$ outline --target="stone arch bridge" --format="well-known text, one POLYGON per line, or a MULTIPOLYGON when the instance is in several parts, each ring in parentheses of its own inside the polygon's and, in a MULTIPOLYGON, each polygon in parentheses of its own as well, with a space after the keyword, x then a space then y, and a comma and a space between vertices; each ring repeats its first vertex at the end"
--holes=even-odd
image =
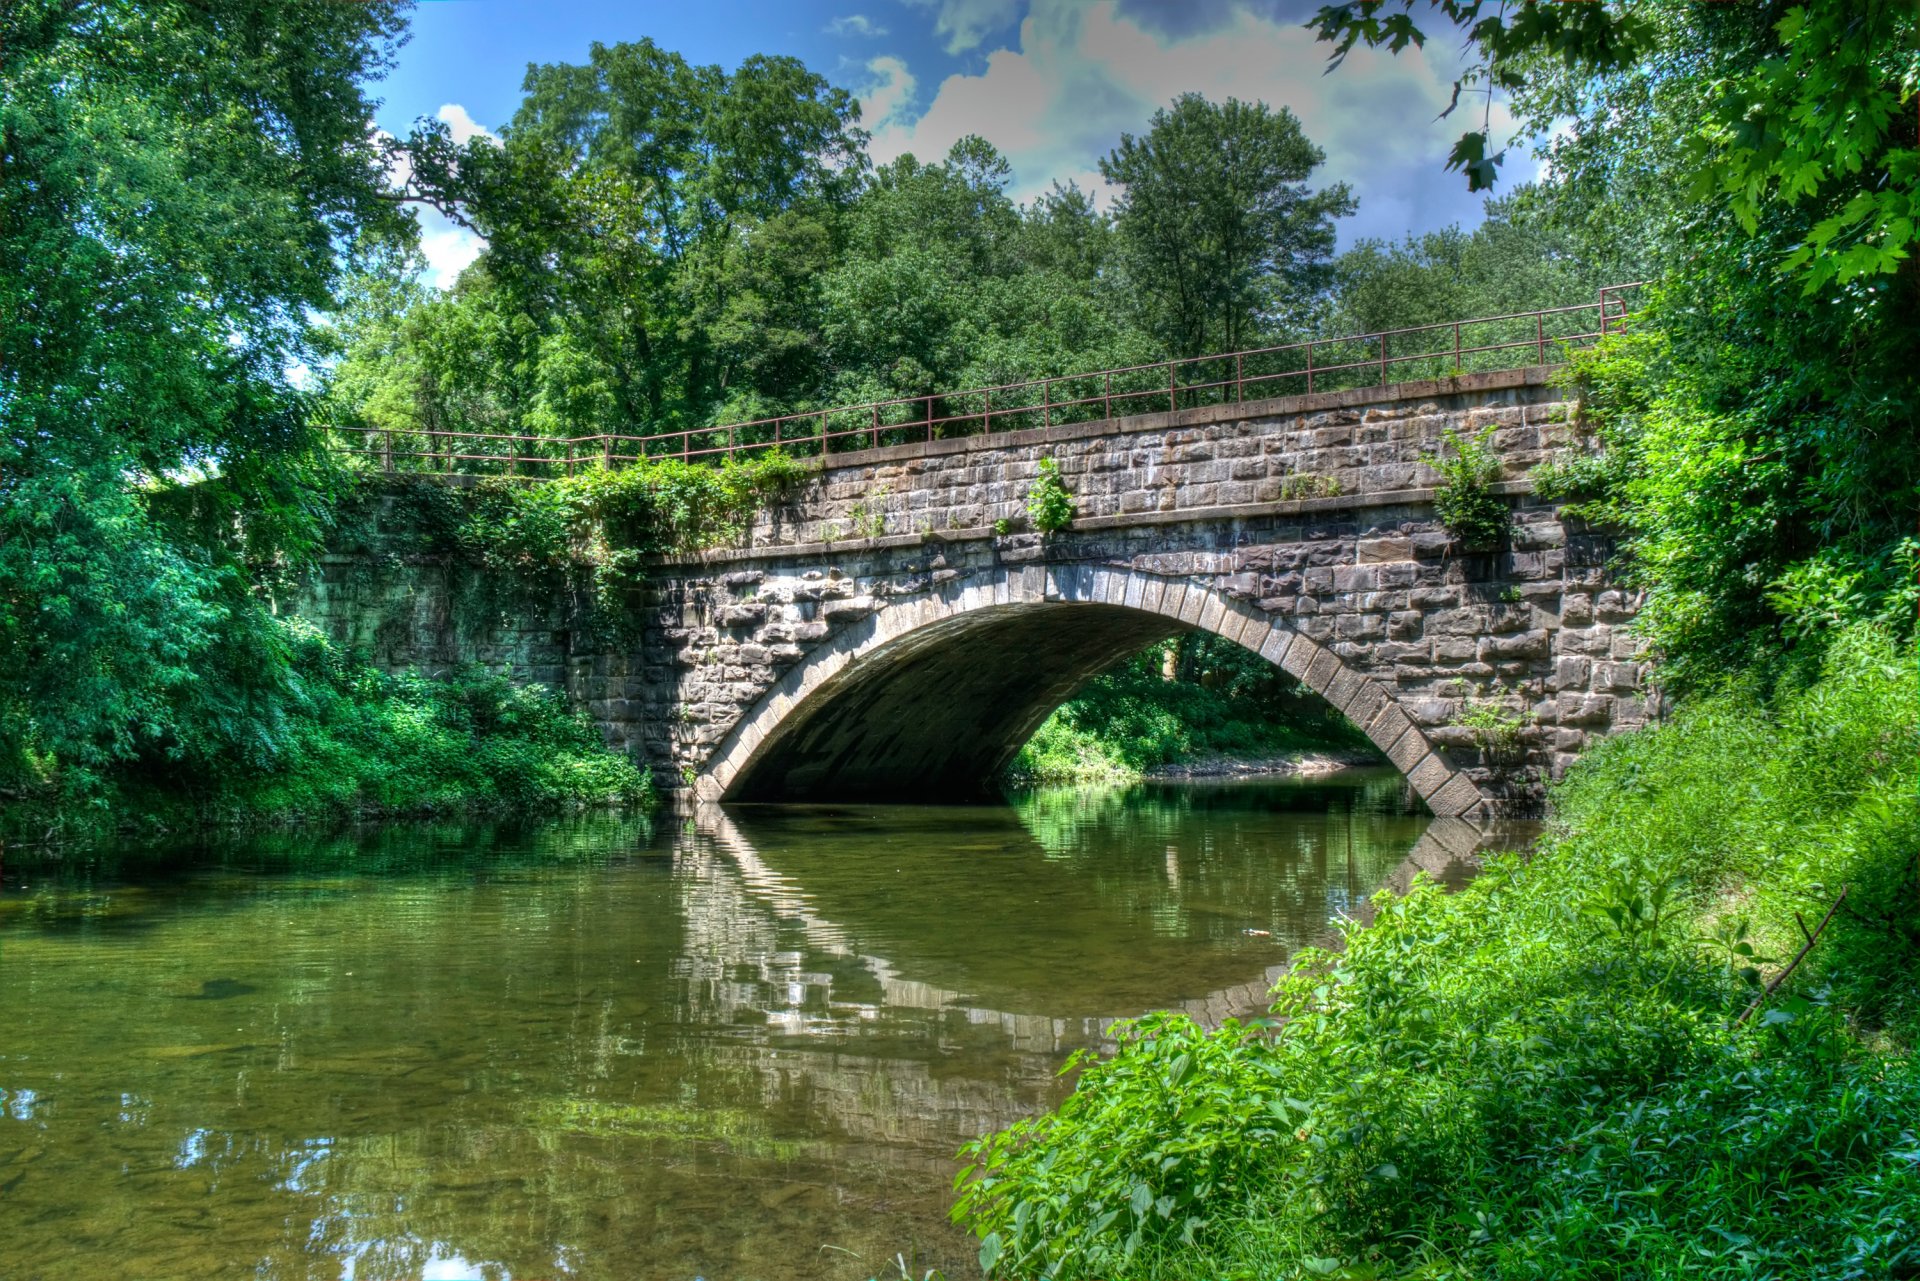
POLYGON ((1439 816, 1523 814, 1537 808, 1544 788, 1595 736, 1639 724, 1648 716, 1647 669, 1629 624, 1639 602, 1610 579, 1611 540, 1533 494, 1526 472, 1553 453, 1584 448, 1575 409, 1539 367, 833 454, 752 528, 742 546, 658 562, 639 601, 639 634, 620 644, 585 641, 558 616, 500 618, 477 634, 448 623, 454 566, 415 565, 410 577, 369 580, 342 557, 327 565, 308 605, 341 640, 371 649, 385 665, 433 668, 478 659, 566 690, 619 746, 702 799, 960 799, 982 795, 1028 735, 1085 680, 1148 643, 1192 628, 1217 633, 1283 667, 1357 723, 1439 816), (1497 491, 1513 506, 1512 539, 1501 552, 1464 554, 1434 518, 1435 473, 1422 461, 1447 432, 1490 429, 1503 468, 1497 491), (1045 537, 1022 530, 1025 495, 1042 458, 1054 458, 1079 510, 1071 529, 1045 537), (1518 733, 1488 734, 1484 709, 1492 708, 1518 733))

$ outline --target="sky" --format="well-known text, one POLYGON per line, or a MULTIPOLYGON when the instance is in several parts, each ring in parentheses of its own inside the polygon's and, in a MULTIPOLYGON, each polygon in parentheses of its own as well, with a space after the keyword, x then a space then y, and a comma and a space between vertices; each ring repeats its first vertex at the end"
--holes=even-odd
MULTIPOLYGON (((1187 90, 1289 107, 1328 157, 1315 181, 1347 181, 1359 199, 1359 211, 1340 226, 1343 247, 1367 236, 1388 239, 1481 220, 1481 200, 1442 165, 1455 137, 1480 120, 1466 97, 1454 118, 1439 119, 1459 71, 1459 49, 1442 39, 1397 56, 1358 49, 1329 76, 1325 50, 1303 26, 1322 0, 678 0, 418 0, 410 37, 377 95, 381 128, 403 136, 421 116, 446 120, 458 138, 511 120, 528 63, 585 62, 590 44, 647 38, 696 62, 733 67, 755 52, 792 55, 860 99, 876 163, 910 152, 923 160, 939 159, 958 138, 974 132, 994 143, 1012 162, 1014 198, 1025 201, 1069 179, 1100 195, 1099 159, 1127 133, 1144 133, 1153 111, 1187 90)), ((421 219, 429 279, 446 286, 481 249, 473 235, 430 213, 421 219)), ((1529 176, 1516 151, 1502 184, 1529 176)), ((1496 131, 1508 123, 1496 109, 1496 131)))

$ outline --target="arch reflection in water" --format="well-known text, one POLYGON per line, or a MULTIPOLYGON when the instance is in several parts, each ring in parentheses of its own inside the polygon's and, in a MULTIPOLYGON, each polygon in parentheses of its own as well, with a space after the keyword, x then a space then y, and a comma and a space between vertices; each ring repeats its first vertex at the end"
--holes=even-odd
POLYGON ((943 1221, 954 1146, 1054 1100, 1062 1055, 1103 1038, 1114 1017, 1179 1003, 1206 1017, 1258 1005, 1272 969, 1381 880, 1410 877, 1408 856, 1444 868, 1443 827, 1396 812, 1397 780, 1379 782, 1031 795, 1010 808, 737 810, 658 837, 597 819, 509 835, 387 833, 369 842, 228 850, 184 876, 26 874, 14 863, 0 901, 0 969, 14 1004, 0 1051, 0 1274, 402 1278, 447 1272, 502 1277, 869 1276, 898 1250, 964 1277, 973 1246, 943 1221))

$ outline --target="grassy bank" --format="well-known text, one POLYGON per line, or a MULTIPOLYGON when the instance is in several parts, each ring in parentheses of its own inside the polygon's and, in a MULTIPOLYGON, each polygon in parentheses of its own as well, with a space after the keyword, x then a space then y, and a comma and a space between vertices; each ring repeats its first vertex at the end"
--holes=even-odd
POLYGON ((216 825, 279 825, 497 812, 537 814, 608 805, 650 805, 655 798, 651 776, 603 746, 593 725, 550 691, 475 671, 444 680, 384 673, 337 649, 310 627, 297 621, 276 622, 286 673, 272 700, 275 709, 242 748, 209 760, 152 751, 105 777, 59 769, 48 762, 22 774, 0 817, 0 838, 16 843, 94 838, 128 830, 147 834, 216 825))
POLYGON ((1017 779, 1045 782, 1109 782, 1138 778, 1159 767, 1217 758, 1252 759, 1325 751, 1364 752, 1373 750, 1364 735, 1319 698, 1260 658, 1214 636, 1190 635, 1150 647, 1117 668, 1098 677, 1049 717, 1017 756, 1009 771, 1017 779))
POLYGON ((983 1236, 982 1260, 996 1277, 1823 1278, 1920 1274, 1920 1075, 1910 1050, 1920 1025, 1920 818, 1920 703, 1913 667, 1884 636, 1863 628, 1835 641, 1822 669, 1769 694, 1739 688, 1698 700, 1673 723, 1607 742, 1585 759, 1555 796, 1557 821, 1533 858, 1501 861, 1457 896, 1427 888, 1382 906, 1376 925, 1349 931, 1342 954, 1305 958, 1279 992, 1279 1026, 1230 1026, 1211 1035, 1172 1015, 1136 1023, 1113 1056, 1090 1061, 1063 1107, 980 1143, 957 1212, 983 1236), (1780 975, 1830 909, 1831 923, 1775 993, 1762 986, 1780 975))

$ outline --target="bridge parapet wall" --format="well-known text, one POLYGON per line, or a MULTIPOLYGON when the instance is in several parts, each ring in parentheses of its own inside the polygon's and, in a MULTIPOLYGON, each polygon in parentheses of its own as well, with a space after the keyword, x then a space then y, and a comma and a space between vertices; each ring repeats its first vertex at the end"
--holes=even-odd
POLYGON ((1489 427, 1506 482, 1518 486, 1532 466, 1577 442, 1572 404, 1543 367, 1475 374, 1389 387, 1295 396, 974 437, 963 437, 831 455, 788 501, 759 516, 748 543, 755 548, 865 541, 875 536, 987 533, 1001 521, 1014 531, 1026 526, 1025 497, 1043 458, 1054 458, 1078 506, 1077 528, 1096 529, 1193 513, 1256 509, 1290 501, 1327 500, 1323 509, 1394 496, 1424 496, 1439 478, 1422 457, 1436 450, 1449 430, 1473 435, 1489 427))

